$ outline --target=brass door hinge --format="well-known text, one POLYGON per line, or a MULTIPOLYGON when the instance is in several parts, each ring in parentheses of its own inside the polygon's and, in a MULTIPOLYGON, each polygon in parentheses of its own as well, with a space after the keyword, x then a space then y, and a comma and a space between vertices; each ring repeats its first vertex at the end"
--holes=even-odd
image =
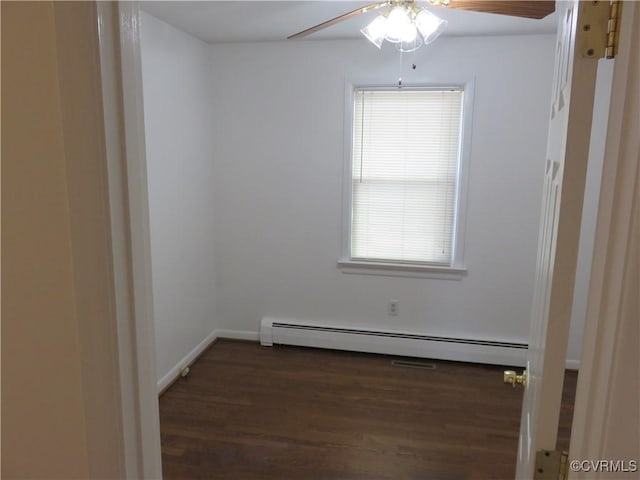
POLYGON ((558 451, 539 450, 536 454, 534 476, 534 480, 567 480, 569 465, 567 452, 558 451))
POLYGON ((604 58, 615 58, 617 51, 622 4, 620 0, 611 0, 607 1, 593 1, 581 2, 582 14, 578 27, 577 38, 577 45, 582 56, 595 59, 604 58))

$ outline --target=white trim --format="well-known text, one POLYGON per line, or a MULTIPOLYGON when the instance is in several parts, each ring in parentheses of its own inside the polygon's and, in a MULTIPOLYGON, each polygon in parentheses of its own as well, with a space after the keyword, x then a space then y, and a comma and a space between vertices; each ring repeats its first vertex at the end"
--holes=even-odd
POLYGON ((124 140, 122 128, 123 102, 121 90, 121 79, 118 73, 120 64, 119 51, 118 14, 116 5, 108 2, 97 2, 98 25, 102 91, 104 115, 105 142, 111 224, 111 237, 113 257, 114 287, 118 343, 118 364, 120 375, 120 398, 122 409, 122 426, 124 441, 125 479, 142 478, 142 457, 141 418, 138 412, 138 392, 136 347, 130 255, 130 239, 129 232, 126 175, 126 160, 124 156, 124 140))
POLYGON ((127 260, 130 264, 132 283, 134 325, 132 331, 136 364, 137 388, 137 413, 139 421, 141 478, 162 478, 159 414, 156 386, 155 345, 150 246, 150 233, 147 182, 140 48, 140 10, 138 1, 118 2, 121 71, 122 91, 122 99, 109 99, 122 102, 126 166, 126 191, 120 192, 128 208, 128 221, 131 255, 127 260))
POLYGON ((254 341, 258 341, 260 337, 259 332, 255 331, 227 330, 229 329, 216 329, 217 338, 224 338, 240 340, 254 341))
POLYGON ((460 279, 466 271, 464 264, 464 254, 467 204, 473 119, 473 110, 475 94, 475 77, 466 80, 423 84, 407 84, 402 87, 406 89, 460 88, 463 92, 463 97, 461 138, 458 171, 458 182, 456 196, 456 214, 453 235, 452 265, 446 270, 452 274, 447 274, 438 267, 428 267, 418 264, 395 264, 391 262, 366 262, 351 257, 351 220, 352 184, 351 180, 354 92, 356 88, 393 89, 398 88, 387 84, 373 84, 351 80, 345 81, 345 104, 343 157, 342 222, 341 255, 338 266, 343 273, 356 274, 411 277, 420 278, 453 279, 457 274, 460 279))
POLYGON ((354 96, 355 88, 355 83, 346 80, 345 85, 344 114, 344 125, 343 132, 344 136, 343 153, 343 168, 342 209, 341 254, 341 259, 349 259, 351 250, 350 244, 351 232, 351 215, 352 193, 352 155, 353 129, 354 127, 353 120, 355 108, 354 96))
POLYGON ((157 381, 157 389, 158 395, 180 376, 183 369, 190 366, 196 359, 200 355, 218 338, 217 331, 213 330, 198 344, 179 361, 161 378, 157 381))
POLYGON ((337 264, 342 273, 349 274, 372 275, 393 276, 415 278, 423 278, 453 280, 459 280, 466 276, 467 270, 464 268, 455 268, 451 267, 413 264, 406 264, 386 262, 381 262, 350 260, 339 260, 337 264))
POLYGON ((221 329, 216 329, 211 332, 197 345, 170 369, 157 383, 157 393, 161 393, 179 377, 184 368, 192 365, 197 358, 219 338, 225 338, 241 340, 259 341, 259 332, 221 329))
POLYGON ((454 236, 453 245, 452 263, 451 267, 456 268, 463 269, 465 265, 465 241, 466 221, 468 201, 468 194, 469 176, 471 157, 472 135, 475 95, 475 77, 462 82, 464 92, 462 114, 461 149, 459 161, 458 186, 458 190, 456 194, 456 214, 455 223, 453 231, 454 236))

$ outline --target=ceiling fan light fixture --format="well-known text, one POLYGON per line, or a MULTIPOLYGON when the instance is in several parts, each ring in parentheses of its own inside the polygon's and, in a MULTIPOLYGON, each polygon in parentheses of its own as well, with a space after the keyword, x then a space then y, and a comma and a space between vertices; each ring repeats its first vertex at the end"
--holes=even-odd
POLYGON ((360 32, 379 49, 385 40, 395 44, 397 49, 402 52, 411 52, 434 41, 443 31, 448 23, 426 9, 417 7, 413 3, 394 5, 389 12, 378 16, 360 32))
POLYGON ((361 33, 372 43, 378 48, 381 48, 385 38, 386 32, 386 27, 387 19, 384 15, 378 15, 371 23, 361 30, 361 33))
POLYGON ((415 22, 416 27, 423 39, 425 45, 430 43, 439 37, 446 27, 448 22, 438 17, 426 9, 423 9, 416 15, 415 22))

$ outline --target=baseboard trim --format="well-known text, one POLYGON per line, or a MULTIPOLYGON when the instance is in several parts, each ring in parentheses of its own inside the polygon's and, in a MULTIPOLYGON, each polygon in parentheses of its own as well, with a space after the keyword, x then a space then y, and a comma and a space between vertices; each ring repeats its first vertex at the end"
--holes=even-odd
POLYGON ((259 339, 259 332, 249 331, 234 330, 222 329, 218 329, 217 332, 217 338, 224 338, 241 340, 256 341, 256 343, 259 339))
POLYGON ((259 332, 222 329, 215 329, 203 340, 186 355, 157 382, 157 391, 158 395, 162 395, 180 376, 184 368, 189 366, 194 363, 201 354, 219 338, 225 338, 241 340, 255 341, 259 340, 259 332))
POLYGON ((214 330, 206 336, 204 340, 203 340, 186 355, 172 368, 162 377, 157 381, 157 391, 159 396, 179 378, 181 373, 184 368, 190 366, 204 350, 205 350, 215 341, 218 336, 217 334, 218 330, 214 330))

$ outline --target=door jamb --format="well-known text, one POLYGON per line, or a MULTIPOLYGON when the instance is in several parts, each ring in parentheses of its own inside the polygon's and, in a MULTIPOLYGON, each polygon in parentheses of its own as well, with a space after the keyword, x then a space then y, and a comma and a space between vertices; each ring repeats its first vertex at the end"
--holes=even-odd
POLYGON ((158 397, 156 387, 155 344, 150 244, 150 234, 140 52, 140 15, 138 1, 126 2, 96 2, 99 32, 102 90, 105 113, 105 128, 113 249, 119 362, 121 381, 121 399, 123 412, 126 478, 162 478, 158 397))

